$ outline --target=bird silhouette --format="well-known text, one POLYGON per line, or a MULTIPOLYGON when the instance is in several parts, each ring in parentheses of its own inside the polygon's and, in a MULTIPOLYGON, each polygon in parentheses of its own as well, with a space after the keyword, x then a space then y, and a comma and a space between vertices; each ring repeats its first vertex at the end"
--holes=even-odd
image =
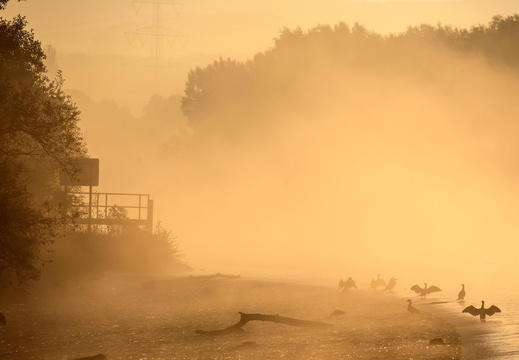
POLYGON ((344 282, 341 278, 338 287, 347 290, 351 288, 357 288, 356 285, 355 281, 350 277, 345 281, 344 282))
POLYGON ((457 301, 460 301, 464 300, 466 294, 465 289, 465 285, 463 284, 461 284, 462 288, 458 295, 457 301))
POLYGON ((484 308, 484 301, 482 301, 482 303, 481 308, 478 309, 471 305, 465 308, 462 312, 464 313, 468 313, 474 316, 480 316, 480 321, 485 321, 487 315, 490 316, 494 315, 496 313, 500 313, 501 311, 497 306, 493 305, 491 306, 487 309, 484 308))
POLYGON ((414 314, 415 313, 419 313, 420 311, 416 308, 413 306, 412 307, 412 302, 409 298, 408 301, 407 299, 408 303, 407 309, 410 313, 414 314))
POLYGON ((376 280, 374 279, 371 280, 370 288, 375 289, 380 286, 386 287, 386 282, 382 279, 380 279, 380 274, 378 274, 376 280))
POLYGON ((410 288, 418 294, 424 299, 427 297, 425 296, 431 293, 440 291, 442 290, 438 287, 433 285, 433 286, 428 287, 426 282, 425 284, 424 282, 424 288, 422 288, 418 285, 414 285, 410 288))
POLYGON ((385 290, 390 291, 392 291, 396 285, 396 281, 397 279, 393 277, 388 281, 388 283, 385 289, 385 290))
POLYGON ((6 326, 7 322, 6 321, 5 315, 4 314, 0 312, 0 325, 5 326, 6 326))

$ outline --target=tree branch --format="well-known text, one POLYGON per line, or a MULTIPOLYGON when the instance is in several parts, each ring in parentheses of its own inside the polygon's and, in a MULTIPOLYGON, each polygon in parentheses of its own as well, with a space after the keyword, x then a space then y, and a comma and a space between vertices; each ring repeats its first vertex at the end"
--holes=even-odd
POLYGON ((250 321, 265 321, 286 324, 298 327, 303 327, 321 329, 333 327, 333 324, 313 321, 296 319, 277 315, 255 314, 250 314, 238 312, 241 317, 239 322, 226 328, 217 330, 196 330, 195 333, 202 335, 221 335, 241 332, 245 331, 241 328, 250 321))

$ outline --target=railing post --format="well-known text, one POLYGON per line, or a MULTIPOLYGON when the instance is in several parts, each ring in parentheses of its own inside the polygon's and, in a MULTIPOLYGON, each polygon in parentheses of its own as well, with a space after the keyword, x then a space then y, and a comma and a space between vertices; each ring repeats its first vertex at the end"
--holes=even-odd
POLYGON ((153 200, 148 198, 148 203, 147 214, 148 228, 151 235, 153 232, 153 200))
POLYGON ((91 232, 92 216, 92 187, 90 184, 89 189, 89 205, 88 210, 89 208, 88 215, 88 234, 92 233, 91 232))

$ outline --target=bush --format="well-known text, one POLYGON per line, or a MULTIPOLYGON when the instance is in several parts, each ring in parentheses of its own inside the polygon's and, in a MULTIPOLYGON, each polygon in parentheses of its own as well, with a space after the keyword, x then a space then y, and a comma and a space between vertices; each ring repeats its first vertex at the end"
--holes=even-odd
POLYGON ((153 234, 137 228, 133 228, 113 236, 110 232, 94 232, 89 234, 84 232, 69 233, 63 238, 55 242, 52 247, 52 262, 43 270, 43 275, 47 280, 56 281, 65 281, 69 278, 74 279, 78 277, 94 277, 103 272, 135 272, 158 273, 182 273, 193 269, 181 259, 185 256, 178 250, 178 243, 168 230, 164 229, 159 222, 153 234))

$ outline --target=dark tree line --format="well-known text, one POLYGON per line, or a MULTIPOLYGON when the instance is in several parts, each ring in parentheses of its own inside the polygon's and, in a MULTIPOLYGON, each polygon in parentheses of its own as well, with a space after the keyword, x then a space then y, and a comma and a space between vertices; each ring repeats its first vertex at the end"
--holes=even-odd
POLYGON ((466 30, 447 26, 426 24, 408 28, 405 32, 384 36, 368 30, 359 24, 352 26, 342 23, 335 26, 321 25, 306 31, 299 29, 283 29, 271 48, 257 54, 251 60, 244 62, 221 58, 204 67, 198 67, 190 71, 182 100, 182 110, 194 126, 208 126, 210 130, 228 131, 268 119, 270 115, 281 110, 298 108, 302 112, 315 107, 316 97, 305 99, 301 91, 312 86, 332 92, 334 86, 345 94, 344 98, 347 105, 349 92, 355 92, 359 82, 352 74, 360 72, 369 76, 399 75, 403 77, 418 76, 439 76, 446 61, 442 57, 445 52, 458 57, 479 57, 496 66, 505 67, 515 72, 519 71, 519 13, 508 17, 494 16, 488 25, 478 25, 466 30))

